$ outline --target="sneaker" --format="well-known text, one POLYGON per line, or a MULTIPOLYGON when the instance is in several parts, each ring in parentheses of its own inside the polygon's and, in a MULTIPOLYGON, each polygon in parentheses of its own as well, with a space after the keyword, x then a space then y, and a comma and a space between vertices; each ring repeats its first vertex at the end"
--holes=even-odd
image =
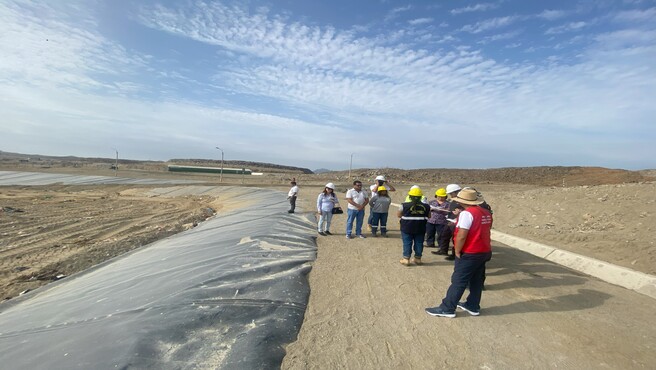
POLYGON ((326 230, 325 233, 327 235, 332 235, 332 233, 330 231, 326 230))
POLYGON ((409 258, 405 258, 405 257, 401 259, 400 262, 403 265, 408 266, 410 262, 409 260, 410 259, 409 258))
POLYGON ((456 316, 455 310, 451 312, 443 310, 442 308, 438 306, 439 307, 426 308, 425 311, 428 314, 432 316, 455 318, 456 316))
POLYGON ((319 231, 321 232, 318 232, 319 235, 326 236, 327 234, 323 232, 319 231))
POLYGON ((360 238, 362 239, 365 239, 367 237, 361 234, 356 236, 360 238))
POLYGON ((457 308, 459 308, 467 312, 471 315, 473 316, 477 316, 480 315, 480 311, 478 310, 474 310, 467 307, 465 302, 461 302, 457 304, 457 308))
POLYGON ((352 239, 354 238, 350 235, 346 235, 346 239, 352 239))
POLYGON ((438 250, 436 251, 431 251, 431 253, 438 255, 446 255, 449 253, 443 250, 438 250))
POLYGON ((423 263, 421 259, 421 257, 414 257, 412 261, 413 262, 417 265, 423 265, 423 263))
POLYGON ((436 248, 436 246, 434 245, 425 245, 424 248, 436 248))
POLYGON ((288 214, 289 213, 291 214, 295 212, 291 210, 288 210, 288 214))

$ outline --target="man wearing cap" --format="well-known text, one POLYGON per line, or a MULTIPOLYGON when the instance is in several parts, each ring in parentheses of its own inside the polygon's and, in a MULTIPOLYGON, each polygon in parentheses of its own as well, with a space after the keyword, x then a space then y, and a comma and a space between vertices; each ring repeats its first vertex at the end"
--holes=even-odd
MULTIPOLYGON (((378 189, 383 186, 388 192, 394 191, 396 190, 386 179, 383 175, 380 175, 375 178, 375 184, 370 186, 370 199, 377 195, 378 189)), ((373 210, 372 208, 373 206, 370 202, 370 213, 368 218, 367 227, 371 232, 373 223, 373 210)))
POLYGON ((485 273, 486 262, 491 259, 491 239, 490 235, 492 222, 492 216, 487 210, 480 206, 484 201, 482 196, 472 189, 462 189, 453 200, 467 207, 459 214, 455 232, 455 244, 454 249, 456 258, 450 286, 440 306, 427 308, 424 310, 431 316, 447 317, 452 318, 456 316, 456 307, 461 309, 476 317, 480 314, 480 304, 485 273), (465 302, 459 302, 467 286, 470 292, 465 302))

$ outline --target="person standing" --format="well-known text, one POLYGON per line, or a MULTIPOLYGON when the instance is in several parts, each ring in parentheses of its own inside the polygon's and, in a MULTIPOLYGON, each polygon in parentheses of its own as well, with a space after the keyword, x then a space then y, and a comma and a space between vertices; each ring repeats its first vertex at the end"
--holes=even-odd
MULTIPOLYGON (((375 178, 375 183, 370 186, 370 200, 377 194, 379 187, 384 187, 388 192, 392 191, 396 191, 395 187, 390 184, 383 175, 380 175, 375 178)), ((372 209, 371 210, 372 205, 370 201, 370 213, 368 219, 367 226, 370 231, 372 229, 373 221, 372 217, 374 213, 372 209)))
POLYGON ((401 229, 401 233, 403 244, 403 256, 399 263, 408 266, 412 261, 417 265, 422 265, 422 257, 424 237, 426 230, 426 223, 430 215, 430 206, 422 202, 423 194, 420 188, 417 186, 410 189, 408 194, 410 201, 401 204, 397 214, 400 219, 401 229), (414 249, 414 258, 410 261, 414 249))
POLYGON ((369 198, 366 191, 362 190, 362 182, 358 180, 353 182, 353 188, 348 190, 346 194, 346 199, 348 203, 347 210, 346 235, 346 239, 352 239, 353 220, 356 224, 355 231, 358 238, 366 238, 362 233, 362 229, 365 211, 364 210, 366 206, 369 202, 369 198))
MULTIPOLYGON (((430 252, 438 255, 447 255, 446 260, 451 260, 455 259, 455 255, 449 255, 449 248, 453 236, 453 232, 455 228, 455 220, 462 207, 461 205, 456 202, 451 201, 449 205, 449 212, 446 217, 447 223, 443 230, 443 232, 438 235, 438 243, 439 249, 435 251, 430 252)), ((454 199, 461 189, 460 185, 454 184, 449 184, 446 188, 446 192, 450 199, 454 199)))
MULTIPOLYGON (((449 212, 450 203, 446 200, 447 194, 445 188, 439 188, 435 194, 435 199, 430 201, 429 205, 431 209, 431 216, 427 222, 426 231, 426 247, 431 248, 435 247, 436 234, 438 236, 442 233, 447 222, 446 217, 449 212)), ((439 246, 439 239, 438 244, 439 246)))
POLYGON ((339 207, 339 203, 337 197, 334 193, 335 186, 332 182, 325 185, 323 192, 318 195, 317 202, 317 211, 320 216, 318 224, 318 234, 323 236, 332 235, 330 228, 334 208, 339 207))
POLYGON ((289 190, 287 199, 289 200, 290 206, 290 210, 288 210, 288 213, 293 213, 295 212, 296 200, 298 195, 299 189, 297 185, 296 181, 291 181, 291 189, 289 190))
POLYGON ((378 226, 380 225, 381 237, 387 237, 386 223, 387 223, 389 208, 391 204, 391 199, 388 194, 387 189, 383 186, 379 186, 376 193, 370 200, 371 210, 370 216, 371 222, 371 233, 375 238, 377 235, 378 226))
POLYGON ((476 317, 480 314, 480 304, 485 273, 486 264, 491 258, 491 235, 492 215, 484 208, 480 206, 485 200, 474 189, 464 189, 452 200, 467 207, 464 211, 460 212, 455 232, 455 244, 454 248, 456 257, 450 285, 444 298, 439 306, 424 309, 429 315, 452 318, 456 316, 455 309, 459 308, 476 317), (459 302, 468 286, 470 292, 465 302, 459 302))

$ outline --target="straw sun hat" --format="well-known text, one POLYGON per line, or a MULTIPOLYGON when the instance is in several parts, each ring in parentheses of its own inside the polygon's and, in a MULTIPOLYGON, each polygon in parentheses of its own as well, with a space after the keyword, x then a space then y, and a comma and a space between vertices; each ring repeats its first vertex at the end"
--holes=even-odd
POLYGON ((468 205, 481 205, 484 201, 483 196, 479 195, 477 191, 473 189, 462 189, 453 200, 458 203, 468 205))

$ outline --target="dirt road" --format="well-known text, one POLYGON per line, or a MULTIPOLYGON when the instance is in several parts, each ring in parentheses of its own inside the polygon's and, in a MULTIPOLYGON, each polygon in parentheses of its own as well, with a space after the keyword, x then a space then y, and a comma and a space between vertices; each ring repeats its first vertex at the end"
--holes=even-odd
MULTIPOLYGON (((424 254, 425 265, 405 267, 399 264, 401 245, 396 219, 391 217, 391 237, 347 240, 343 236, 345 214, 334 217, 333 236, 318 238, 318 257, 310 274, 311 296, 298 341, 288 346, 283 369, 331 368, 395 368, 418 369, 453 368, 503 369, 514 368, 654 368, 656 364, 656 324, 652 314, 653 299, 597 280, 496 243, 494 256, 488 267, 487 289, 483 296, 481 316, 473 317, 459 310, 456 319, 430 317, 423 308, 437 305, 445 294, 452 270, 452 263, 429 253, 424 254)), ((313 209, 314 196, 308 190, 302 200, 304 209, 313 209)))

